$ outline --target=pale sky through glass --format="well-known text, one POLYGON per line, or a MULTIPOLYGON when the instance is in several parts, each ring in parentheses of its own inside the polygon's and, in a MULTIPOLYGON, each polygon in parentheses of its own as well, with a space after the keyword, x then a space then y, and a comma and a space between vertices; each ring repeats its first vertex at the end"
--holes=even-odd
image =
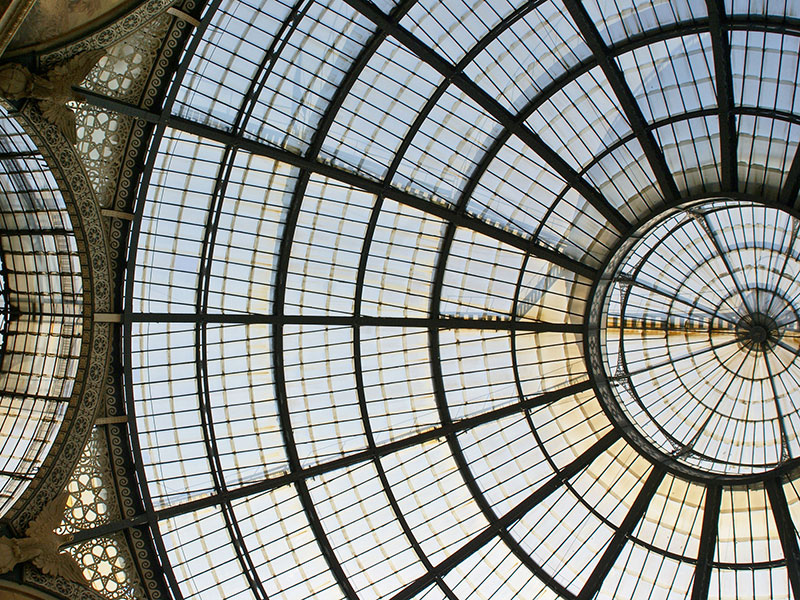
MULTIPOLYGON (((748 350, 742 333, 724 333, 739 356, 718 355, 713 366, 688 358, 695 330, 725 327, 698 314, 709 311, 723 322, 741 308, 725 295, 733 282, 779 296, 773 307, 800 310, 795 218, 778 205, 799 184, 797 92, 800 4, 779 2, 439 1, 302 0, 294 4, 222 0, 209 6, 185 54, 151 147, 131 239, 125 303, 125 372, 133 441, 146 508, 153 512, 155 540, 176 598, 259 599, 686 598, 696 585, 709 598, 790 598, 792 523, 800 522, 800 501, 794 479, 777 477, 800 454, 795 327, 780 320, 782 337, 770 368, 748 350), (610 412, 598 378, 616 395, 642 439, 630 434, 610 412), (739 256, 724 275, 699 237, 710 229, 724 256, 739 256), (605 306, 601 351, 593 352, 592 310, 605 306), (673 438, 682 444, 663 464, 639 444, 666 448, 673 438), (616 379, 621 336, 629 372, 616 379), (594 288, 609 284, 609 303, 593 300, 594 288), (659 318, 677 332, 648 333, 659 318), (637 284, 620 283, 621 272, 636 271, 637 284)), ((747 290, 738 297, 763 305, 747 290)))

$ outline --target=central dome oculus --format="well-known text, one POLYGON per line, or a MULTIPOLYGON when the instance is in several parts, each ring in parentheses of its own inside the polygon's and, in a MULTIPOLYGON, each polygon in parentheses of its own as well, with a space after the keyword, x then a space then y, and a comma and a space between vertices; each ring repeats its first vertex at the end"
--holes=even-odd
POLYGON ((800 220, 777 208, 769 208, 750 201, 716 199, 679 207, 637 231, 614 255, 598 284, 589 323, 596 336, 589 349, 606 410, 643 452, 685 474, 703 478, 753 476, 770 471, 798 455, 797 440, 798 325, 797 306, 800 295, 800 266, 795 248, 800 220))

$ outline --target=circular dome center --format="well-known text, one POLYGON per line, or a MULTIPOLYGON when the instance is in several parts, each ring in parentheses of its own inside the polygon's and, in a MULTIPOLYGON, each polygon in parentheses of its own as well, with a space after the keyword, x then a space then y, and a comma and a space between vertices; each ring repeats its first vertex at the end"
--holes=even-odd
POLYGON ((742 316, 736 326, 737 335, 740 343, 749 350, 755 352, 765 352, 771 350, 779 340, 782 332, 775 319, 768 314, 758 312, 742 316))
POLYGON ((790 381, 797 376, 798 318, 795 306, 800 296, 800 266, 792 250, 800 222, 786 212, 743 201, 717 200, 681 207, 641 229, 620 248, 599 280, 589 319, 595 337, 589 342, 591 361, 605 409, 641 451, 685 474, 703 477, 737 477, 767 472, 789 459, 797 442, 791 422, 797 411, 790 381))

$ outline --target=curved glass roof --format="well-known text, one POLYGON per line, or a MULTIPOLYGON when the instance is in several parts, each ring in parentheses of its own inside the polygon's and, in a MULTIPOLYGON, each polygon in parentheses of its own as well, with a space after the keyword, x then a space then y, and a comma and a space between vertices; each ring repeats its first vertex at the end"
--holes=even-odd
POLYGON ((782 465, 799 454, 797 405, 792 399, 798 395, 798 318, 794 308, 800 295, 795 244, 800 221, 778 208, 745 202, 717 200, 680 207, 650 229, 633 236, 638 238, 608 274, 608 290, 594 296, 606 313, 593 327, 599 332, 604 370, 597 373, 602 396, 611 412, 621 408, 626 417, 617 421, 619 426, 633 432, 647 453, 658 462, 668 462, 688 475, 714 478, 761 473, 782 465))
POLYGON ((83 288, 77 244, 66 205, 53 174, 35 144, 3 104, 0 113, 0 416, 0 517, 13 506, 40 470, 65 417, 78 373, 83 329, 83 288))
POLYGON ((131 239, 124 307, 124 363, 137 476, 167 581, 175 598, 389 598, 393 600, 499 598, 800 598, 800 483, 794 476, 798 451, 794 325, 782 322, 784 308, 800 315, 796 288, 799 109, 800 4, 762 1, 659 2, 587 0, 505 1, 214 0, 189 42, 156 125, 143 176, 131 239), (722 334, 739 358, 718 355, 719 382, 685 356, 696 330, 707 347, 722 334), (714 318, 691 320, 709 299, 698 264, 719 277, 708 285, 729 303, 714 318), (641 418, 631 388, 670 406, 671 417, 653 409, 641 418), (770 354, 787 367, 778 374, 737 364, 770 354), (770 292, 780 297, 780 308, 744 311, 740 305, 770 292), (619 375, 620 354, 639 366, 619 375), (684 243, 710 230, 704 246, 684 243), (664 285, 661 305, 648 283, 664 285), (679 304, 689 286, 693 310, 679 304), (669 388, 677 373, 685 391, 669 388))

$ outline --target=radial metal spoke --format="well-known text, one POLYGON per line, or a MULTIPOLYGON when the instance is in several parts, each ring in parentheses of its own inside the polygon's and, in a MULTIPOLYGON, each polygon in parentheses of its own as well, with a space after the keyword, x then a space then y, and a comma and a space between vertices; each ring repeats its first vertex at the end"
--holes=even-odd
POLYGON ((578 595, 576 600, 591 600, 599 591, 606 577, 611 570, 638 523, 645 513, 652 499, 655 495, 666 473, 663 469, 655 465, 627 514, 607 546, 603 554, 578 595))
POLYGON ((517 136, 542 158, 571 185, 620 232, 626 232, 630 227, 630 223, 591 185, 584 179, 556 152, 551 149, 541 138, 522 123, 495 99, 406 29, 391 20, 367 0, 344 0, 353 8, 362 14, 405 46, 422 60, 450 81, 484 110, 495 118, 499 123, 517 136))
POLYGON ((434 581, 434 576, 442 577, 456 567, 498 536, 502 529, 507 529, 522 518, 540 503, 588 466, 619 439, 619 433, 615 430, 606 434, 576 459, 557 473, 534 492, 475 536, 435 566, 435 573, 428 573, 409 584, 390 600, 410 600, 434 581))
POLYGON ((442 330, 460 329, 494 331, 517 331, 523 333, 543 333, 541 332, 581 334, 585 326, 580 323, 557 323, 496 317, 492 315, 481 315, 474 318, 457 316, 441 316, 437 318, 419 317, 342 316, 332 315, 290 315, 231 313, 167 313, 163 312, 147 313, 136 312, 123 315, 124 321, 134 323, 191 323, 243 325, 265 324, 274 325, 303 325, 369 327, 435 328, 442 330))
POLYGON ((609 50, 585 8, 578 0, 563 0, 564 4, 585 40, 618 100, 624 114, 632 128, 667 202, 676 202, 680 196, 676 183, 668 167, 666 160, 653 135, 632 92, 615 60, 609 54, 609 50))
POLYGON ((781 461, 792 458, 792 452, 789 442, 785 419, 779 398, 775 375, 769 357, 769 352, 764 352, 763 357, 769 376, 770 383, 777 414, 781 438, 781 461))
POLYGON ((709 484, 706 490, 702 528, 694 579, 692 589, 691 600, 704 600, 708 598, 711 576, 712 565, 717 539, 721 501, 722 486, 715 484, 709 484))
POLYGON ((783 186, 780 193, 780 203, 787 207, 796 209, 800 209, 800 145, 795 151, 794 158, 788 172, 785 177, 783 182, 783 186))
POLYGON ((706 234, 711 241, 718 256, 722 261, 725 266, 743 303, 749 312, 753 312, 749 305, 746 295, 734 273, 734 270, 718 238, 716 233, 709 223, 707 215, 695 215, 695 221, 706 234))
POLYGON ((14 479, 26 481, 30 481, 34 479, 35 475, 21 473, 5 470, 0 470, 0 476, 9 478, 14 479))
MULTIPOLYGON (((748 349, 745 355, 741 357, 741 361, 734 374, 734 375, 719 395, 719 398, 709 414, 688 443, 684 444, 681 453, 694 453, 694 446, 697 442, 716 413, 731 387, 737 379, 742 369, 746 363, 752 351, 748 349)), ((721 380, 725 373, 724 371, 712 388, 716 391, 716 386, 721 380)), ((700 399, 705 401, 706 395, 712 391, 710 390, 700 399)))
POLYGON ((667 292, 655 286, 633 279, 627 279, 623 281, 634 287, 639 287, 653 293, 664 297, 672 301, 676 301, 682 304, 698 310, 715 318, 731 324, 735 326, 736 322, 720 314, 715 313, 710 309, 704 308, 696 303, 681 297, 673 293, 667 292))
MULTIPOLYGON (((647 415, 662 435, 672 443, 675 449, 669 453, 669 458, 680 458, 693 454, 699 456, 703 455, 693 450, 693 445, 697 441, 721 402, 724 398, 724 393, 720 397, 717 404, 704 423, 688 443, 674 436, 672 431, 678 429, 680 425, 672 429, 669 428, 670 423, 676 419, 680 420, 680 416, 691 411, 687 408, 691 404, 702 404, 715 388, 711 386, 699 399, 693 395, 687 395, 683 404, 679 407, 664 405, 661 410, 653 414, 650 410, 652 403, 646 405, 642 397, 634 390, 630 391, 634 400, 643 413, 647 415), (667 414, 668 408, 673 415, 662 424, 660 418, 663 414, 667 414)), ((718 378, 717 382, 721 381, 727 371, 722 371, 718 378)), ((734 376, 727 386, 726 391, 735 380, 734 376)), ((713 361, 713 357, 710 357, 703 366, 713 361)), ((740 368, 744 363, 744 358, 740 368)), ((627 377, 630 382, 630 376, 627 377)))
POLYGON ((737 153, 737 132, 736 119, 733 110, 734 102, 733 79, 731 69, 730 45, 728 39, 728 30, 726 26, 727 15, 724 0, 706 0, 707 11, 709 16, 709 28, 713 50, 720 137, 721 173, 722 190, 732 192, 738 190, 737 153))
POLYGON ((666 366, 672 365, 676 362, 696 357, 721 348, 729 346, 738 342, 737 338, 723 343, 715 345, 711 344, 706 348, 692 352, 683 356, 675 358, 671 357, 665 361, 648 365, 639 369, 631 371, 627 371, 626 376, 630 378, 637 375, 666 366))
POLYGON ((800 356, 800 348, 794 348, 789 345, 782 339, 776 342, 778 346, 779 346, 788 352, 796 356, 800 356))
POLYGON ((384 196, 406 206, 413 208, 477 232, 565 268, 580 275, 591 277, 596 273, 595 269, 542 244, 531 240, 509 229, 502 228, 469 214, 460 213, 443 205, 399 189, 350 171, 346 171, 330 164, 307 158, 286 150, 247 138, 242 138, 226 131, 178 117, 171 117, 170 127, 227 145, 238 147, 250 153, 268 158, 300 168, 310 173, 315 173, 341 182, 366 192, 384 196))
POLYGON ((786 570, 795 600, 800 600, 800 550, 798 546, 797 529, 791 516, 781 479, 771 479, 766 481, 765 485, 783 551, 786 564, 786 570))
MULTIPOLYGON (((116 525, 102 526, 96 530, 109 532, 148 522, 155 522, 195 511, 279 488, 362 463, 436 440, 517 414, 523 411, 546 405, 570 396, 592 390, 592 381, 587 380, 534 396, 482 413, 454 421, 446 425, 442 425, 368 449, 357 451, 327 462, 299 468, 293 471, 272 476, 256 482, 228 488, 224 491, 155 511, 150 519, 146 514, 131 520, 116 521, 116 525)), ((75 542, 96 537, 95 529, 88 529, 76 533, 75 542)))
MULTIPOLYGON (((784 276, 789 263, 789 260, 793 253, 793 249, 798 237, 798 233, 800 230, 800 222, 793 222, 793 224, 790 239, 786 248, 783 261, 775 283, 772 287, 777 288, 784 276)), ((777 296, 778 295, 773 295, 768 306, 766 307, 765 311, 767 314, 771 313, 772 306, 777 296)), ((780 316, 781 312, 777 314, 776 319, 780 316)), ((773 273, 773 269, 770 269, 769 273, 773 273)))

